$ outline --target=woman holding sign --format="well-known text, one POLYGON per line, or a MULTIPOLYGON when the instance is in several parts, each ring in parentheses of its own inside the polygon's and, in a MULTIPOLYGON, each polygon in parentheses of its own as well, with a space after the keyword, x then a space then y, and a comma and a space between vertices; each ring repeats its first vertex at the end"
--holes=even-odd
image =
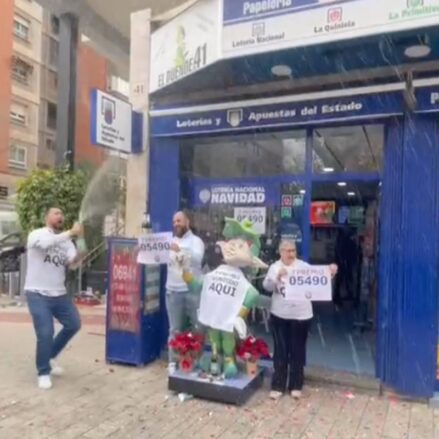
MULTIPOLYGON (((279 245, 280 260, 271 265, 263 282, 264 289, 273 293, 271 309, 271 326, 274 343, 274 373, 272 381, 272 390, 269 398, 276 400, 280 398, 286 390, 288 380, 288 389, 294 399, 300 398, 304 382, 304 368, 306 361, 306 345, 309 328, 313 313, 311 300, 293 300, 286 294, 285 283, 290 270, 309 270, 311 266, 307 263, 297 258, 297 249, 294 241, 283 240, 279 245)), ((337 273, 337 265, 330 265, 328 268, 332 277, 337 273)))

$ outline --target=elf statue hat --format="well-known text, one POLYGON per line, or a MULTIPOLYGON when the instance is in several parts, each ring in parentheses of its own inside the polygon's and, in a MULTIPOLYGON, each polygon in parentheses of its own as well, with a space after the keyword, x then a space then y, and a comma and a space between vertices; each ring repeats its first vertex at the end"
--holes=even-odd
POLYGON ((259 235, 254 229, 253 224, 250 220, 246 219, 240 222, 232 218, 225 217, 225 225, 223 231, 224 238, 228 240, 241 238, 242 239, 249 242, 251 246, 251 251, 254 256, 258 256, 261 248, 260 240, 259 235))

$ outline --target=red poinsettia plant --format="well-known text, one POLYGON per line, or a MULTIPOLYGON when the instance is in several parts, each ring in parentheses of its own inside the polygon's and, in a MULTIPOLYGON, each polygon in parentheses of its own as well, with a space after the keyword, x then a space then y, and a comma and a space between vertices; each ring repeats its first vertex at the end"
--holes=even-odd
POLYGON ((262 358, 270 358, 269 349, 267 343, 262 339, 249 336, 238 345, 236 351, 236 355, 243 360, 248 361, 254 362, 262 358))
POLYGON ((184 332, 178 334, 169 342, 169 346, 174 352, 178 353, 181 357, 188 356, 195 357, 199 355, 203 348, 203 344, 204 340, 202 335, 191 333, 193 332, 184 332))
POLYGON ((169 343, 169 347, 175 352, 179 355, 179 363, 180 369, 184 372, 191 372, 196 362, 196 360, 200 355, 203 349, 204 339, 202 335, 191 333, 193 332, 184 332, 176 335, 169 343))

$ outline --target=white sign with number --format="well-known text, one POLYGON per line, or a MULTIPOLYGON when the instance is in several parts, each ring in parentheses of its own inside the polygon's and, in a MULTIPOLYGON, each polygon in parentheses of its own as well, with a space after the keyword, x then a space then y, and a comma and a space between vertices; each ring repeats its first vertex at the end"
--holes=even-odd
POLYGON ((262 235, 266 233, 266 207, 234 207, 234 219, 240 222, 247 219, 252 222, 254 229, 257 233, 262 235))
POLYGON ((170 249, 173 237, 172 232, 164 232, 162 233, 157 233, 149 234, 139 238, 139 250, 137 260, 138 263, 148 265, 166 264, 170 262, 170 249))
POLYGON ((332 301, 332 278, 329 266, 309 266, 307 267, 288 270, 288 275, 283 280, 283 284, 281 288, 281 292, 285 297, 286 300, 295 301, 303 300, 316 301, 332 301))

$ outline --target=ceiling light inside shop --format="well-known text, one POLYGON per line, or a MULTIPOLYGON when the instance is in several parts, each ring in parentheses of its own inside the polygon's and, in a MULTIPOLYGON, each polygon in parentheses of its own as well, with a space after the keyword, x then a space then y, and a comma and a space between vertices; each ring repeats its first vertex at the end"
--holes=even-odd
POLYGON ((354 197, 355 196, 355 192, 348 192, 347 195, 351 197, 354 197))
POLYGON ((417 44, 414 44, 407 47, 404 52, 405 56, 409 58, 422 58, 427 56, 431 53, 431 49, 428 38, 426 37, 422 37, 424 38, 420 38, 417 44))
POLYGON ((291 77, 292 75, 292 70, 289 66, 280 64, 278 65, 274 65, 271 69, 271 71, 274 76, 281 77, 291 77))
POLYGON ((348 184, 345 182, 339 182, 336 184, 340 187, 344 187, 348 184))
POLYGON ((302 189, 303 190, 301 190, 298 192, 303 195, 307 192, 306 191, 302 189))
POLYGON ((334 168, 330 167, 324 167, 323 170, 323 172, 328 173, 334 172, 334 168))

